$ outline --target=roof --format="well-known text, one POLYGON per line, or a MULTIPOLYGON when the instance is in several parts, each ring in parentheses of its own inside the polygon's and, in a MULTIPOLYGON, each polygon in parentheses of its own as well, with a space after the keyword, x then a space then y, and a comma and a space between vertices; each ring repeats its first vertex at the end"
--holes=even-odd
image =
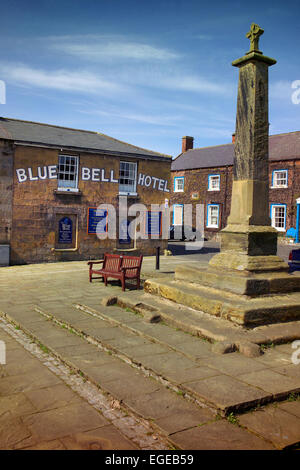
MULTIPOLYGON (((234 143, 216 146, 191 149, 175 158, 172 163, 171 171, 204 168, 209 168, 227 166, 233 165, 234 155, 234 143)), ((269 136, 269 161, 300 159, 300 131, 293 132, 282 134, 278 134, 269 136)))
POLYGON ((15 143, 22 144, 40 145, 54 147, 59 147, 67 149, 79 149, 87 151, 104 153, 116 155, 124 155, 133 156, 141 158, 160 159, 170 159, 171 156, 163 154, 142 148, 123 142, 101 133, 91 131, 75 129, 53 125, 15 119, 0 117, 0 138, 8 140, 13 140, 15 143))

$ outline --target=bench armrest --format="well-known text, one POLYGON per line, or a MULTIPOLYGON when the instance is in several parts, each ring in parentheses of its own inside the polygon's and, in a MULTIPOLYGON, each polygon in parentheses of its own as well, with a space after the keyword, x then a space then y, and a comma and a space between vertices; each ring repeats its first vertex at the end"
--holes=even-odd
POLYGON ((99 264, 104 262, 104 260, 99 260, 101 261, 89 261, 87 264, 91 266, 94 264, 99 264))

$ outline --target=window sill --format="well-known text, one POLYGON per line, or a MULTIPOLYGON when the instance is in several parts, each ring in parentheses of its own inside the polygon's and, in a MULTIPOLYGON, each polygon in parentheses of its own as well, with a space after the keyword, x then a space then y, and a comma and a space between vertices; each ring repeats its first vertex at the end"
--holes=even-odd
POLYGON ((174 190, 174 193, 184 193, 184 190, 174 190))
POLYGON ((220 190, 220 188, 208 188, 208 191, 215 192, 221 191, 220 190))
POLYGON ((127 196, 129 198, 134 198, 138 199, 139 197, 137 193, 127 193, 124 192, 120 193, 116 196, 121 197, 127 196))
POLYGON ((51 248, 52 253, 53 252, 73 252, 78 251, 78 248, 76 247, 74 248, 65 249, 51 248))
POLYGON ((288 185, 284 185, 280 186, 271 186, 270 189, 284 189, 288 188, 288 185))
POLYGON ((81 191, 63 190, 56 189, 52 192, 57 195, 70 196, 81 196, 82 194, 82 192, 81 191))
POLYGON ((281 228, 273 227, 274 228, 279 232, 286 232, 286 229, 285 228, 281 228))
POLYGON ((219 226, 217 226, 207 225, 206 228, 219 229, 219 226))

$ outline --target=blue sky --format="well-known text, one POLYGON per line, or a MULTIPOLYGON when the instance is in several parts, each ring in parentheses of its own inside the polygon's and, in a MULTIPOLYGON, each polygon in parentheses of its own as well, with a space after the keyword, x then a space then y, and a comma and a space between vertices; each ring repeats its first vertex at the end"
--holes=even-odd
POLYGON ((230 1, 162 0, 158 1, 132 0, 46 0, 11 0, 1 3, 0 58, 0 79, 6 83, 6 104, 0 104, 0 114, 3 116, 101 132, 138 146, 175 156, 181 152, 181 136, 193 135, 195 147, 217 145, 230 142, 235 123, 238 70, 230 64, 249 50, 249 41, 245 36, 253 21, 266 30, 260 41, 260 48, 264 54, 276 58, 277 64, 270 68, 270 134, 300 130, 300 105, 292 102, 292 82, 300 80, 299 53, 299 1, 256 1, 242 2, 230 1))

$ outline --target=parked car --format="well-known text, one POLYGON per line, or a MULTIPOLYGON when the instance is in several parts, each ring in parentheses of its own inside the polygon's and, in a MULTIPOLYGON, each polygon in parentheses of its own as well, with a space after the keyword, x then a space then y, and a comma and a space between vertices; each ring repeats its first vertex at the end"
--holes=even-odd
POLYGON ((288 263, 290 268, 290 272, 298 270, 300 270, 300 249, 292 249, 289 255, 289 259, 288 263))

